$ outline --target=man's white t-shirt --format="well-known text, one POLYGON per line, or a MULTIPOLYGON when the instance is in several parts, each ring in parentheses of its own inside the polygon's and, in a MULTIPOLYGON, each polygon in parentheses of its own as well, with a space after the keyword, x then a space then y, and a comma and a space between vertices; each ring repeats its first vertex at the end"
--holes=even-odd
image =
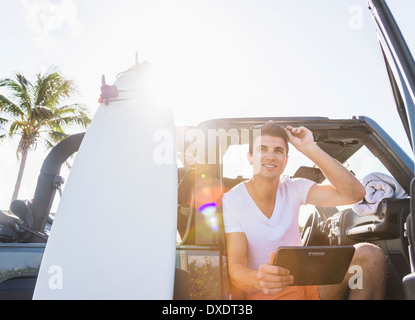
POLYGON ((306 204, 306 200, 308 192, 315 182, 302 178, 290 179, 287 175, 280 178, 273 214, 269 219, 261 212, 247 190, 244 182, 238 185, 223 195, 223 212, 225 233, 241 232, 246 234, 247 242, 247 263, 249 268, 257 270, 261 264, 269 262, 269 254, 280 246, 302 246, 298 222, 300 206, 306 204))

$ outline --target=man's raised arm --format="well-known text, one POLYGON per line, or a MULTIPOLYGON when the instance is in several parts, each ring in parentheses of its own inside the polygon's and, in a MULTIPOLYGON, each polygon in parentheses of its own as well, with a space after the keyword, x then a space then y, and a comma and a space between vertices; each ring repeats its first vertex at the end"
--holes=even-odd
POLYGON ((288 125, 285 129, 292 145, 316 164, 321 170, 332 185, 323 185, 315 184, 310 190, 307 197, 307 203, 319 206, 335 206, 351 204, 358 202, 365 196, 365 190, 363 186, 344 166, 321 149, 315 142, 311 131, 304 127, 294 128, 288 125))

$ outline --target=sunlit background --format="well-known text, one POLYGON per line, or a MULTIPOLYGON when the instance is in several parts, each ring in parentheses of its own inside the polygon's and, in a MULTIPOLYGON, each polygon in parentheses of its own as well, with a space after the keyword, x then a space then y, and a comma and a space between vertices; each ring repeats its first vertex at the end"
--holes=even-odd
MULTIPOLYGON (((114 83, 117 74, 133 65, 137 51, 139 61, 148 61, 165 71, 170 92, 174 92, 174 109, 176 123, 193 125, 211 118, 261 116, 326 116, 332 118, 349 118, 355 115, 365 115, 374 119, 409 153, 410 149, 397 114, 377 41, 374 25, 365 0, 186 0, 120 0, 116 1, 94 0, 0 0, 0 31, 2 46, 0 53, 0 78, 11 77, 13 72, 20 71, 32 80, 35 74, 55 64, 67 78, 74 80, 80 92, 71 102, 86 103, 92 117, 98 106, 102 74, 106 75, 107 83, 114 83)), ((15 153, 18 142, 18 138, 0 144, 0 209, 8 209, 18 171, 18 163, 15 153)), ((33 197, 41 164, 46 155, 42 143, 29 155, 19 196, 20 200, 33 197)), ((387 1, 413 51, 415 47, 413 15, 415 2, 406 0, 387 1)), ((68 171, 64 167, 61 174, 66 175, 68 171)))

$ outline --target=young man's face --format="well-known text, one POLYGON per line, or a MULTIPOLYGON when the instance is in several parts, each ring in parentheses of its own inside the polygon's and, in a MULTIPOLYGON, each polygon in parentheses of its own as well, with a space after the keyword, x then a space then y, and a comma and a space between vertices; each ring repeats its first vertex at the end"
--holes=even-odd
POLYGON ((253 147, 253 151, 252 155, 248 153, 248 160, 253 166, 254 171, 254 175, 259 175, 265 178, 279 178, 283 172, 286 166, 288 158, 287 153, 287 148, 284 139, 280 137, 264 136, 259 136, 254 140, 253 147))

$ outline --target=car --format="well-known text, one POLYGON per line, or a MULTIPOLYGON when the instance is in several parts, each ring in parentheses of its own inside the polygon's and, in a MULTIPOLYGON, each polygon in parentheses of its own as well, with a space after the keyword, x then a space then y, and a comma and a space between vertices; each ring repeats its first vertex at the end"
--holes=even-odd
MULTIPOLYGON (((271 120, 283 126, 304 126, 312 131, 316 144, 343 165, 360 180, 372 174, 381 174, 390 178, 404 191, 399 197, 384 197, 371 214, 356 213, 356 203, 348 206, 326 208, 307 206, 302 209, 300 225, 303 246, 334 246, 355 244, 361 242, 374 243, 383 249, 388 260, 388 275, 385 299, 415 299, 415 220, 411 214, 415 197, 414 161, 373 119, 360 115, 349 119, 335 119, 323 117, 275 117, 271 115, 266 118, 228 118, 207 120, 196 126, 177 127, 178 178, 176 266, 173 299, 210 300, 234 300, 244 299, 244 293, 233 286, 228 276, 226 247, 222 215, 222 195, 235 186, 250 178, 250 168, 245 156, 248 142, 247 137, 252 128, 271 120), (203 139, 197 143, 203 146, 202 152, 194 147, 195 139, 203 139), (194 139, 189 139, 195 131, 194 139)), ((78 151, 85 134, 81 133, 69 137, 60 143, 50 152, 41 169, 33 201, 16 201, 11 206, 14 216, 3 212, 0 216, 0 299, 31 299, 49 234, 47 225, 53 224, 50 214, 52 202, 63 181, 60 176, 60 167, 69 156, 78 151)), ((415 64, 410 52, 384 0, 369 0, 368 4, 378 27, 380 43, 397 108, 411 145, 414 141, 415 111, 415 64)), ((326 179, 318 168, 295 150, 290 150, 290 158, 285 174, 294 177, 301 177, 321 183, 326 179)))

